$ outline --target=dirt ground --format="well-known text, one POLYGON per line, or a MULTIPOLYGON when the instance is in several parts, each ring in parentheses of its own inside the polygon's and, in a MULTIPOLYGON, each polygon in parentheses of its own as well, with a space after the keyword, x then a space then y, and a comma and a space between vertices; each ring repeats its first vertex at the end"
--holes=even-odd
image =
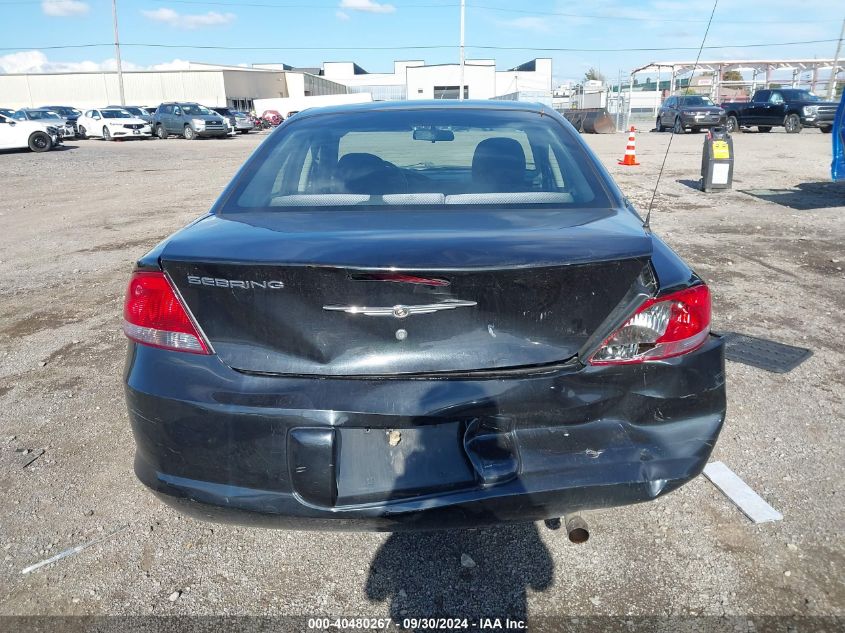
MULTIPOLYGON (((652 227, 708 281, 714 294, 714 330, 742 332, 812 349, 813 357, 788 374, 775 374, 732 362, 727 363, 729 414, 715 454, 785 516, 783 521, 754 526, 704 477, 653 503, 587 514, 592 532, 587 545, 572 545, 562 532, 535 525, 416 535, 273 531, 203 523, 183 517, 159 502, 137 482, 132 472, 133 442, 124 407, 121 380, 126 343, 120 331, 123 291, 134 260, 161 239, 206 210, 262 136, 202 141, 68 142, 63 150, 42 154, 0 151, 0 266, 0 583, 0 615, 149 614, 352 616, 491 614, 542 622, 560 616, 760 616, 765 615, 842 616, 845 605, 845 457, 844 453, 845 333, 845 186, 829 185, 830 136, 809 129, 798 135, 745 133, 735 136, 736 165, 733 191, 707 194, 696 190, 703 134, 675 137, 652 215, 652 227), (20 570, 65 549, 105 535, 122 526, 129 527, 72 556, 23 576, 20 570), (475 567, 461 565, 461 554, 472 557, 475 567)), ((647 208, 669 135, 642 131, 636 140, 641 167, 618 167, 627 140, 623 134, 585 137, 635 204, 647 208)))

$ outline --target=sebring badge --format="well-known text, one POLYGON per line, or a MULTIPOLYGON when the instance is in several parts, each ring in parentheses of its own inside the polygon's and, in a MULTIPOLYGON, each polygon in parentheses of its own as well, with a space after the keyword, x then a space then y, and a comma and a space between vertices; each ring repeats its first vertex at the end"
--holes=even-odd
POLYGON ((247 280, 232 280, 230 279, 188 275, 187 280, 190 285, 196 285, 227 288, 254 289, 264 289, 275 290, 284 288, 284 282, 276 280, 261 281, 247 280))
POLYGON ((323 306, 323 310, 343 312, 354 315, 359 314, 367 316, 384 316, 402 319, 412 315, 428 314, 446 310, 451 310, 462 307, 474 307, 478 302, 450 299, 439 303, 415 305, 401 305, 377 307, 331 305, 323 306))

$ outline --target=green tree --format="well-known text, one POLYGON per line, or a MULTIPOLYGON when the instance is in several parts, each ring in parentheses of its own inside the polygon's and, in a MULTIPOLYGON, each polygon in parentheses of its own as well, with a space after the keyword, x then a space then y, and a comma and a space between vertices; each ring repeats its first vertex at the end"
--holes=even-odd
POLYGON ((743 77, 741 73, 737 70, 727 70, 722 73, 722 81, 743 81, 743 77))
POLYGON ((591 66, 585 73, 584 78, 585 81, 594 80, 605 82, 606 80, 604 75, 597 69, 591 66))

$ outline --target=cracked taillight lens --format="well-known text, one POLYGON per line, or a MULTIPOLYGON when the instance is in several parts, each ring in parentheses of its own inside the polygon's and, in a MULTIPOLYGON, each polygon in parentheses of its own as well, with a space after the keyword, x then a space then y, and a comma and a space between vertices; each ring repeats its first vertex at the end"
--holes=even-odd
POLYGON ((124 304, 124 323, 123 330, 127 337, 139 343, 165 349, 201 354, 210 354, 209 348, 188 314, 166 276, 160 272, 135 272, 130 280, 124 304))
POLYGON ((593 354, 589 361, 593 365, 625 364, 664 359, 685 354, 698 348, 704 343, 710 333, 711 303, 709 289, 704 284, 648 300, 619 328, 603 342, 602 346, 593 354))

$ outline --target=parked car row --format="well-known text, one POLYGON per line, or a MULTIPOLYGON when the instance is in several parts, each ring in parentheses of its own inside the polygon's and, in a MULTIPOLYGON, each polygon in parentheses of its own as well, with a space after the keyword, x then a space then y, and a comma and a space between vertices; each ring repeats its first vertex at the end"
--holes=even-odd
POLYGON ((48 106, 15 110, 0 107, 0 133, 4 137, 0 142, 0 149, 29 147, 35 151, 47 151, 65 139, 101 138, 105 140, 115 140, 125 138, 143 138, 179 136, 188 139, 246 134, 257 128, 263 129, 279 124, 285 118, 278 114, 277 120, 267 120, 265 125, 259 124, 259 118, 227 107, 209 108, 194 102, 166 102, 157 107, 112 105, 82 111, 69 106, 48 106), (50 142, 45 144, 44 137, 36 134, 34 146, 28 138, 37 131, 43 132, 50 142), (39 123, 35 125, 17 126, 18 122, 39 123))
POLYGON ((798 89, 765 89, 756 91, 749 102, 727 102, 717 106, 709 97, 700 95, 670 96, 665 100, 658 113, 656 129, 659 133, 669 129, 679 135, 689 130, 694 132, 715 126, 724 126, 732 133, 740 132, 743 128, 756 127, 759 132, 768 133, 775 127, 783 127, 787 133, 797 133, 806 127, 817 127, 823 133, 830 133, 833 126, 837 103, 824 101, 808 90, 798 89))

